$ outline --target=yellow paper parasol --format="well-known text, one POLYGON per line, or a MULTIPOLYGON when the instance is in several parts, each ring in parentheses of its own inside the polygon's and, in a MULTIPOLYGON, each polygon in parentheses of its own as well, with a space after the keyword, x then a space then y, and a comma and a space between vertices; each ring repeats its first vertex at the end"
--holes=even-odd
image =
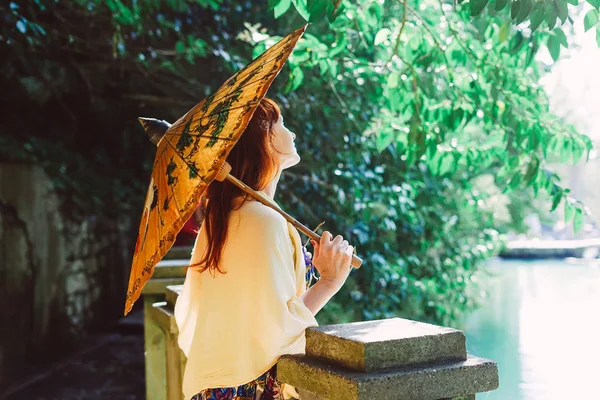
POLYGON ((229 153, 246 127, 255 110, 307 27, 303 26, 282 39, 244 68, 230 78, 215 92, 207 97, 171 125, 163 121, 140 119, 157 145, 157 150, 135 247, 125 306, 126 315, 140 295, 142 288, 152 275, 155 266, 173 245, 176 236, 196 208, 203 193, 222 168, 229 153), (164 137, 160 132, 162 126, 164 137))

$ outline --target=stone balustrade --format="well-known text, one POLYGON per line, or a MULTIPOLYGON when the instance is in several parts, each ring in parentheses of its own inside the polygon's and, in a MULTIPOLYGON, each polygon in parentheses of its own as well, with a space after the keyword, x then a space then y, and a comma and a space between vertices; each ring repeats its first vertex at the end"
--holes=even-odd
MULTIPOLYGON (((187 260, 177 259, 165 259, 156 266, 153 276, 147 283, 142 292, 144 307, 145 372, 146 384, 146 400, 175 400, 182 399, 181 388, 181 380, 185 358, 177 344, 177 336, 178 332, 173 313, 174 299, 168 306, 165 296, 170 285, 181 285, 184 279, 187 260)), ((168 256, 174 256, 171 252, 168 256)))
MULTIPOLYGON (((475 393, 493 390, 498 387, 498 370, 494 362, 466 354, 464 334, 458 330, 397 318, 318 327, 307 330, 306 355, 285 355, 278 361, 278 379, 297 388, 302 400, 403 399, 475 399, 475 393)), ((144 290, 144 294, 147 400, 183 400, 181 386, 185 357, 177 345, 177 327, 174 319, 173 308, 181 289, 184 267, 188 261, 166 260, 158 264, 153 277, 144 290)))

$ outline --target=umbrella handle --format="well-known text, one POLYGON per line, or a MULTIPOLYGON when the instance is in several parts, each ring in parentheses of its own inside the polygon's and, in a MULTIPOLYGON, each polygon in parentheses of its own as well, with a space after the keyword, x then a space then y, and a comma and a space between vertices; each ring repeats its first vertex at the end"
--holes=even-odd
MULTIPOLYGON (((318 241, 320 241, 321 236, 316 233, 295 219, 290 215, 284 211, 273 201, 262 193, 254 190, 235 177, 230 174, 231 167, 226 161, 215 178, 219 181, 222 181, 226 179, 233 184, 251 196, 265 205, 273 209, 283 216, 285 219, 300 231, 312 239, 318 241)), ((357 269, 362 265, 363 260, 354 254, 352 254, 351 266, 357 269)))

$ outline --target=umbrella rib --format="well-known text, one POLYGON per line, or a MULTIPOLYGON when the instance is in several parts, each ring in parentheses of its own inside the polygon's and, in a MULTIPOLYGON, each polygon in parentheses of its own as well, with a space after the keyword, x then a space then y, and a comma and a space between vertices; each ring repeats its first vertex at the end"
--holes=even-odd
POLYGON ((155 168, 157 164, 159 164, 162 158, 166 152, 166 149, 162 149, 158 148, 162 151, 161 152, 160 154, 157 154, 155 161, 153 165, 153 168, 155 168))

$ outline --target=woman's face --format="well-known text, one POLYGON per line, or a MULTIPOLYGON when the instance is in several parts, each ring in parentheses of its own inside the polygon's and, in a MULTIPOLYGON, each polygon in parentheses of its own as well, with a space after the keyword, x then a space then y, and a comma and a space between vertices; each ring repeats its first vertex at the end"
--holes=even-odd
POLYGON ((297 152, 294 142, 296 135, 287 129, 284 125, 282 116, 280 115, 279 119, 273 126, 274 138, 274 142, 273 144, 276 151, 276 156, 279 158, 280 170, 283 170, 291 167, 299 163, 300 157, 297 152))

